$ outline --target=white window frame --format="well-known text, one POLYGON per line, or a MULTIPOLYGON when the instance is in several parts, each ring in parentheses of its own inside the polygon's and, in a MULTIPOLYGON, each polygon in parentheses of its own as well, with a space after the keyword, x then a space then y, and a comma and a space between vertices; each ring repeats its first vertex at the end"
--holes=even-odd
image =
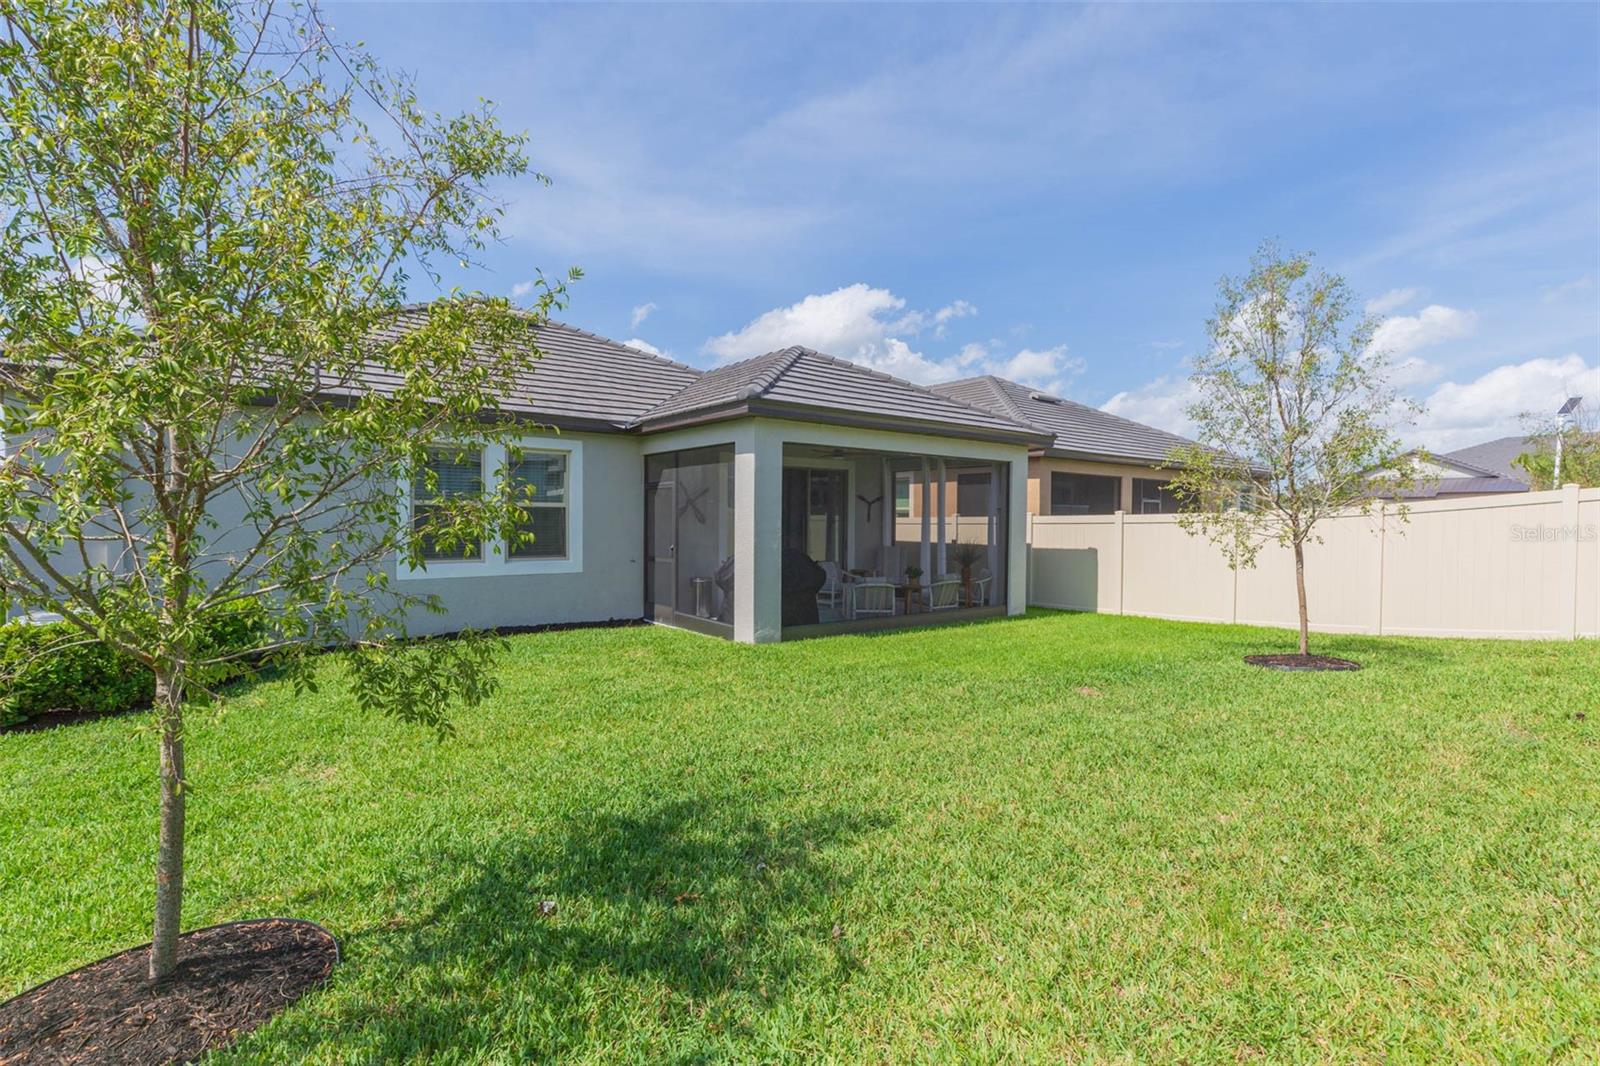
MULTIPOLYGON (((582 442, 553 436, 525 436, 512 439, 511 447, 522 452, 558 452, 566 455, 567 556, 559 558, 510 558, 507 540, 502 532, 485 539, 482 559, 460 560, 433 560, 413 568, 403 555, 396 558, 396 577, 400 580, 427 580, 545 574, 581 573, 583 569, 583 475, 582 442)), ((481 444, 484 490, 491 493, 498 488, 498 479, 506 463, 507 445, 496 442, 481 444)), ((404 527, 409 531, 412 523, 412 479, 407 478, 400 485, 404 527)))
POLYGON ((912 517, 914 492, 916 483, 914 473, 910 471, 897 471, 892 474, 891 480, 892 490, 890 497, 888 510, 892 513, 893 519, 906 519, 912 517), (903 479, 907 489, 907 495, 905 513, 900 513, 898 502, 898 491, 903 479))

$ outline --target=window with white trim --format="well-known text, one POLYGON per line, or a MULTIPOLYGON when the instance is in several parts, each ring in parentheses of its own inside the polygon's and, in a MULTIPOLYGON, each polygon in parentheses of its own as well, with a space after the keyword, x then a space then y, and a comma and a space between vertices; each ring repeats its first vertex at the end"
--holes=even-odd
POLYGON ((427 560, 476 560, 483 558, 483 545, 473 542, 444 546, 436 542, 430 528, 440 501, 452 498, 480 496, 484 488, 482 448, 437 447, 428 449, 427 467, 413 478, 411 500, 411 527, 413 535, 421 541, 421 556, 427 560))
POLYGON ((422 538, 422 565, 414 568, 399 560, 396 576, 403 580, 582 572, 582 442, 563 437, 529 437, 478 446, 442 445, 429 449, 428 475, 420 473, 400 486, 412 532, 422 538), (498 491, 500 476, 511 478, 514 488, 524 490, 520 500, 525 515, 517 530, 495 534, 481 544, 444 546, 431 543, 427 535, 428 513, 435 501, 451 496, 498 491))
POLYGON ((568 551, 567 453, 551 451, 524 451, 508 469, 512 484, 523 496, 521 504, 526 516, 517 528, 517 536, 508 538, 511 559, 565 559, 568 551))

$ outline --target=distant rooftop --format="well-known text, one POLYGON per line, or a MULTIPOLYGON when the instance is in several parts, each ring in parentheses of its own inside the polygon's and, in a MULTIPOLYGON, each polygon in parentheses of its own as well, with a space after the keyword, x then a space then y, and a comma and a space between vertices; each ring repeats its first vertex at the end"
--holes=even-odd
POLYGON ((1173 448, 1194 443, 1186 438, 1040 391, 1000 377, 989 375, 934 385, 933 391, 1003 414, 1048 432, 1053 438, 1046 454, 1083 459, 1115 459, 1155 463, 1164 461, 1173 448))
POLYGON ((1521 436, 1506 436, 1450 452, 1440 454, 1440 458, 1473 467, 1498 477, 1513 479, 1526 484, 1530 481, 1527 471, 1513 465, 1513 460, 1536 445, 1536 438, 1521 436))

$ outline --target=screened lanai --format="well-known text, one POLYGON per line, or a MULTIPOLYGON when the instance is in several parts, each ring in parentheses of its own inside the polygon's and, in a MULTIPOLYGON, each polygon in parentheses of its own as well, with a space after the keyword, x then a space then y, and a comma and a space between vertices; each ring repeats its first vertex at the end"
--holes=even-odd
POLYGON ((1010 462, 791 443, 783 448, 782 516, 784 637, 940 622, 1004 613, 1008 603, 1007 559, 1010 462))

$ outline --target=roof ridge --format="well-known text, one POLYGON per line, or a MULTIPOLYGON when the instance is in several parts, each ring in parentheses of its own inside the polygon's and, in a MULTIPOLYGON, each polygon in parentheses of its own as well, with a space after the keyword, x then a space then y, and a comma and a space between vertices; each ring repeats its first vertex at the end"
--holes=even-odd
POLYGON ((760 358, 776 355, 773 366, 757 375, 742 391, 742 397, 748 399, 762 395, 776 384, 779 379, 795 364, 806 350, 798 345, 768 353, 760 358))
POLYGON ((1032 393, 1036 392, 1050 397, 1054 402, 1079 408, 1122 424, 1156 432, 1169 437, 1194 443, 1181 435, 1107 411, 1103 408, 1090 405, 1064 397, 1059 397, 1041 390, 1031 388, 1020 383, 1007 381, 1007 383, 1025 389, 1032 393))
MULTIPOLYGON (((702 375, 705 371, 687 364, 638 348, 549 316, 539 316, 525 308, 512 305, 509 310, 522 317, 532 319, 538 324, 557 328, 604 343, 647 358, 664 365, 702 375)), ((437 301, 413 301, 401 305, 393 310, 393 314, 426 311, 437 301)))
POLYGON ((1001 387, 1008 380, 992 375, 981 375, 979 379, 986 382, 991 389, 1000 399, 1003 405, 1009 409, 1016 418, 1038 428, 1043 428, 1030 421, 1005 388, 1001 387))
MULTIPOLYGON (((880 380, 890 382, 935 396, 941 400, 969 410, 994 416, 997 412, 936 390, 933 386, 924 385, 836 356, 801 346, 792 346, 801 353, 809 354, 834 364, 847 367, 880 380)), ((1024 428, 1043 433, 1037 425, 1025 419, 1012 416, 1000 415, 1010 418, 1024 428)))
POLYGON ((658 353, 652 353, 625 343, 550 317, 545 317, 542 321, 546 324, 633 352, 660 363, 679 369, 688 370, 699 376, 705 374, 703 370, 667 357, 658 353))

